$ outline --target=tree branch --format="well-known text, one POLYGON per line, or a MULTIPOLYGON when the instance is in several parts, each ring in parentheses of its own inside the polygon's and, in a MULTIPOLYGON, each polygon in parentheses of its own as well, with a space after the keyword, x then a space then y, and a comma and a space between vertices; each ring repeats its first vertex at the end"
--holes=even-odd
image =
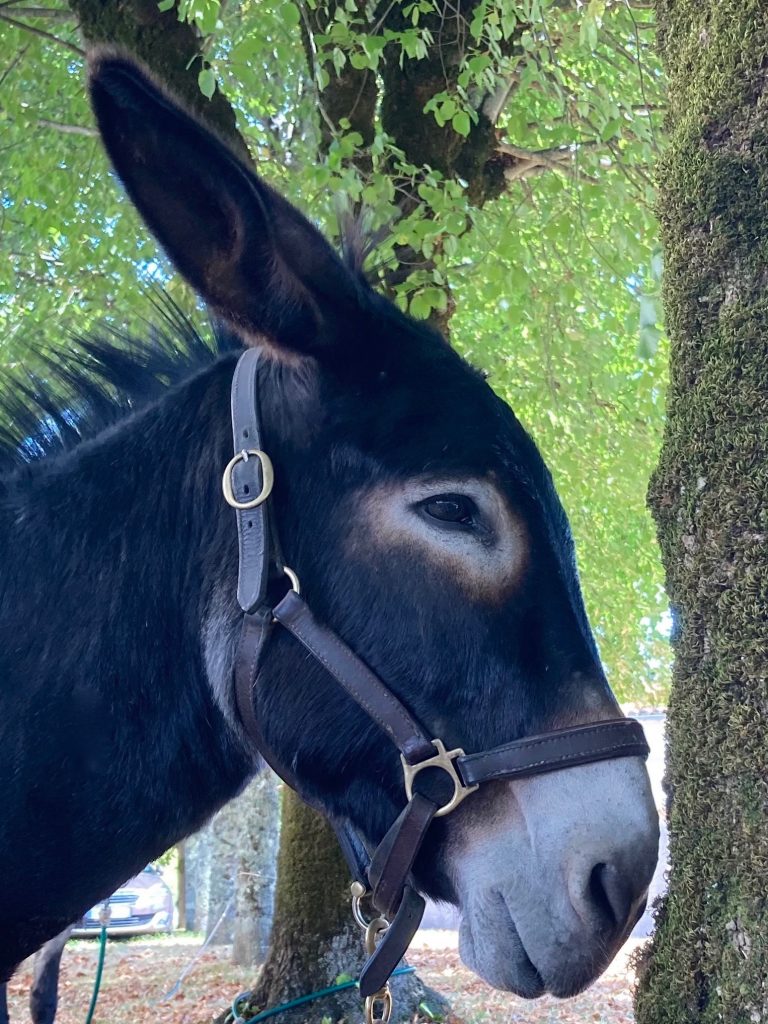
POLYGON ((508 182, 514 181, 540 173, 546 170, 554 170, 569 174, 587 183, 598 184, 597 179, 584 173, 574 166, 574 159, 579 151, 585 148, 594 148, 599 144, 589 140, 572 146, 541 150, 528 150, 510 143, 498 142, 497 151, 515 162, 505 164, 504 175, 508 182))
MULTIPOLYGON (((322 150, 326 153, 339 129, 342 118, 349 121, 350 130, 359 133, 363 141, 353 162, 364 173, 368 173, 372 168, 369 150, 375 136, 375 120, 378 91, 376 75, 369 68, 355 69, 348 60, 340 71, 330 70, 328 83, 318 96, 322 150)), ((302 36, 308 67, 313 80, 317 81, 318 51, 315 42, 316 35, 325 33, 328 21, 332 20, 331 8, 337 5, 324 0, 313 8, 299 1, 299 8, 302 19, 302 36)), ((362 18, 366 13, 365 0, 358 0, 358 12, 362 18)))
POLYGON ((4 84, 6 80, 24 57, 31 43, 28 43, 21 48, 0 76, 0 88, 4 84))
POLYGON ((84 59, 86 52, 74 44, 60 38, 46 31, 25 23, 7 15, 4 10, 0 10, 0 19, 17 28, 62 46, 84 59))
POLYGON ((98 137, 98 133, 96 129, 87 126, 68 124, 46 119, 38 119, 36 123, 41 127, 47 127, 64 134, 70 134, 91 137, 98 137))
POLYGON ((480 106, 480 111, 493 125, 497 124, 500 116, 513 91, 519 82, 519 75, 515 72, 509 76, 505 81, 501 81, 498 86, 493 92, 486 94, 480 106))
POLYGON ((16 6, 14 3, 2 5, 4 11, 9 14, 14 15, 24 15, 28 17, 44 18, 50 20, 73 22, 75 20, 71 11, 61 8, 30 7, 22 6, 16 6))
POLYGON ((68 0, 69 6, 78 18, 81 32, 87 44, 107 42, 121 46, 145 63, 155 75, 201 119, 226 139, 246 162, 252 162, 244 139, 237 129, 235 113, 223 93, 217 89, 209 101, 200 91, 197 79, 202 59, 200 48, 202 42, 194 27, 187 22, 178 20, 176 8, 161 13, 155 0, 68 0))

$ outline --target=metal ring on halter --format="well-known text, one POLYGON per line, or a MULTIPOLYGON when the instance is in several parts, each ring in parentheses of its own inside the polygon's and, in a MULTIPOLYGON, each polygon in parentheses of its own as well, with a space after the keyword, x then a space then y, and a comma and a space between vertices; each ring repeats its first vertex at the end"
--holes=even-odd
POLYGON ((301 593, 301 589, 299 577, 295 571, 286 565, 281 566, 283 572, 288 579, 291 585, 291 589, 298 595, 301 593))
POLYGON ((247 450, 243 449, 230 460, 224 471, 222 479, 222 489, 224 497, 228 504, 235 509, 244 510, 252 509, 262 504, 269 496, 272 490, 274 482, 274 471, 272 463, 268 455, 259 449, 247 450), (262 473, 262 489, 256 497, 246 502, 239 501, 234 494, 232 475, 235 467, 240 461, 247 462, 250 456, 256 457, 260 462, 262 473))
POLYGON ((418 773, 424 769, 437 768, 447 773, 455 789, 450 800, 436 811, 434 817, 439 817, 449 814, 469 795, 479 788, 478 784, 468 786, 463 783, 458 773, 454 762, 457 758, 465 756, 464 750, 459 747, 448 752, 440 739, 435 739, 431 741, 438 752, 434 756, 412 765, 406 761, 401 753, 401 763, 403 768, 406 794, 409 801, 413 798, 413 782, 418 773))
POLYGON ((366 1024, 388 1024, 391 1017, 393 1003, 391 993, 387 985, 378 992, 373 995, 366 998, 365 1003, 365 1020, 366 1024), (383 1007, 378 1016, 376 1013, 376 1003, 382 1003, 383 1007))
POLYGON ((366 952, 369 957, 372 956, 376 949, 377 940, 379 936, 384 934, 389 929, 389 922, 383 917, 377 917, 366 925, 365 944, 366 952))
MULTIPOLYGON (((300 581, 296 572, 289 567, 284 565, 279 566, 289 581, 291 590, 298 595, 300 595, 300 581)), ((273 624, 279 622, 273 615, 272 620, 273 624)))
POLYGON ((371 920, 367 919, 363 913, 361 904, 363 899, 372 895, 370 891, 366 889, 362 883, 355 881, 350 887, 352 895, 352 909, 353 917, 355 921, 363 931, 367 931, 371 920))

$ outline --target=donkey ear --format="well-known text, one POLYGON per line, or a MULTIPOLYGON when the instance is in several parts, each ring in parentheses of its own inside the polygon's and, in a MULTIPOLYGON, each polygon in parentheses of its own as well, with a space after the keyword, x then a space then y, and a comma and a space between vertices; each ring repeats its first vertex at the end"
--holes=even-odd
POLYGON ((308 220, 251 172, 225 144, 173 101, 131 60, 120 56, 96 54, 91 63, 90 92, 99 130, 114 167, 135 206, 179 270, 211 308, 245 333, 267 334, 278 347, 316 355, 331 342, 331 314, 356 305, 357 283, 334 251, 308 220))

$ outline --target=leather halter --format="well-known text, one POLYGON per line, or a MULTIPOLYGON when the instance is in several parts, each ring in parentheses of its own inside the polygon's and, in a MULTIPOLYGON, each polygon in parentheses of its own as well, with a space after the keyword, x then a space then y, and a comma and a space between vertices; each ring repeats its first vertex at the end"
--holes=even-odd
POLYGON ((249 348, 239 359, 232 382, 232 422, 235 455, 224 472, 223 488, 226 501, 236 509, 239 544, 238 601, 243 611, 242 631, 235 662, 235 691, 238 710, 245 729, 267 763, 292 789, 300 789, 296 776, 267 745, 254 710, 254 694, 265 649, 274 627, 286 629, 389 738, 401 755, 407 803, 370 858, 361 837, 349 823, 333 823, 354 880, 353 889, 355 917, 365 929, 369 958, 362 971, 358 987, 366 1002, 366 1021, 387 1021, 392 1003, 386 983, 405 953, 421 921, 426 902, 414 887, 410 872, 433 819, 450 813, 482 784, 490 780, 525 777, 601 760, 632 756, 647 757, 649 749, 640 723, 624 717, 523 738, 480 753, 465 754, 461 749, 447 751, 440 739, 432 739, 406 707, 336 633, 318 621, 300 595, 297 575, 284 565, 268 501, 273 481, 272 463, 262 448, 258 387, 260 352, 249 348), (269 599, 277 581, 288 579, 292 588, 278 602, 269 599), (380 916, 369 922, 363 917, 359 903, 365 895, 380 916))

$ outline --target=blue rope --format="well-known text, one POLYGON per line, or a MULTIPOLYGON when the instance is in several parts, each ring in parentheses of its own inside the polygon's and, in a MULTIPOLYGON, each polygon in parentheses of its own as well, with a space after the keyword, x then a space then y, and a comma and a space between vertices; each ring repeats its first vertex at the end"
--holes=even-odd
POLYGON ((99 993, 102 978, 104 963, 107 938, 107 929, 106 925, 102 925, 100 936, 100 943, 97 970, 92 994, 85 1024, 91 1024, 93 1017, 99 993))
MULTIPOLYGON (((237 995, 232 1003, 231 1010, 233 1017, 233 1024, 254 1024, 294 1008, 334 993, 358 987, 358 981, 354 980, 340 983, 297 998, 273 1008, 265 1010, 250 1018, 241 1018, 237 1008, 240 1002, 251 995, 252 991, 246 991, 237 995)), ((413 973, 416 968, 408 966, 398 969, 393 973, 392 977, 413 973)))

